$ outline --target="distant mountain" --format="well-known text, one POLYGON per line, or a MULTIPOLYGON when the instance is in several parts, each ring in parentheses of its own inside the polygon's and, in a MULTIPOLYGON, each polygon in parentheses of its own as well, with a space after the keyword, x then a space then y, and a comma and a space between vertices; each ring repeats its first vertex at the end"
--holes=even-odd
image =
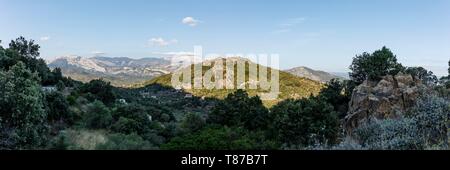
POLYGON ((297 67, 284 71, 299 77, 302 77, 317 81, 324 83, 325 83, 331 80, 332 79, 345 79, 347 78, 343 77, 326 72, 312 69, 307 67, 297 67))
POLYGON ((347 80, 350 79, 349 74, 348 72, 329 72, 332 74, 336 76, 341 77, 347 80))
POLYGON ((54 68, 58 67, 61 68, 64 75, 80 81, 86 82, 95 79, 102 78, 107 81, 109 81, 116 86, 127 86, 154 78, 171 72, 179 68, 181 66, 171 65, 170 59, 158 58, 150 58, 134 59, 123 57, 119 57, 115 58, 111 57, 95 57, 87 58, 79 56, 64 56, 56 59, 48 64, 49 68, 54 68))
MULTIPOLYGON (((280 71, 279 74, 280 85, 279 90, 280 88, 279 98, 275 100, 263 101, 266 106, 269 107, 283 100, 291 98, 299 98, 308 97, 312 94, 318 94, 320 90, 325 86, 318 81, 313 80, 301 77, 298 77, 283 71, 280 71)), ((226 97, 229 94, 235 91, 237 89, 210 89, 212 90, 204 89, 185 89, 186 92, 198 97, 208 97, 222 99, 226 97)), ((171 82, 172 74, 168 74, 156 78, 145 83, 140 85, 141 86, 153 85, 157 84, 170 87, 172 86, 171 82)), ((246 64, 246 78, 244 84, 238 85, 240 86, 244 85, 246 87, 255 83, 259 86, 259 81, 250 79, 248 68, 250 61, 246 59, 242 58, 235 57, 231 59, 234 61, 244 60, 246 64)), ((262 89, 250 89, 246 88, 246 90, 250 96, 260 95, 258 94, 263 93, 268 92, 262 89)), ((220 59, 209 60, 212 64, 208 66, 204 66, 202 71, 204 75, 207 70, 209 70, 212 68, 217 60, 225 60, 222 58, 218 58, 220 59)), ((261 65, 257 65, 258 69, 267 68, 269 73, 273 70, 271 69, 261 65)), ((234 83, 234 87, 238 86, 236 80, 234 83)), ((224 66, 225 74, 228 70, 224 66)), ((236 75, 237 70, 233 70, 235 74, 236 75)), ((194 64, 190 66, 193 68, 194 64)))

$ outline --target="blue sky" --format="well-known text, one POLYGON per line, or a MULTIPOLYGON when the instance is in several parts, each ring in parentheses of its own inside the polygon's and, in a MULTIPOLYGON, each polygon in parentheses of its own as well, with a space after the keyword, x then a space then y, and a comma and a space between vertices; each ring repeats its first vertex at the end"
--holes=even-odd
POLYGON ((46 59, 69 54, 75 55, 90 56, 100 53, 105 56, 138 58, 147 57, 159 57, 159 53, 192 52, 195 45, 202 45, 204 53, 234 54, 241 53, 276 53, 280 55, 280 66, 285 69, 297 66, 306 66, 327 71, 338 72, 346 71, 354 56, 365 51, 371 52, 385 45, 393 50, 404 65, 413 66, 423 66, 439 75, 445 75, 447 67, 447 62, 450 58, 450 0, 298 0, 294 1, 228 0, 167 0, 161 1, 151 0, 0 0, 0 38, 4 47, 11 40, 21 35, 34 39, 41 45, 41 56, 46 59))

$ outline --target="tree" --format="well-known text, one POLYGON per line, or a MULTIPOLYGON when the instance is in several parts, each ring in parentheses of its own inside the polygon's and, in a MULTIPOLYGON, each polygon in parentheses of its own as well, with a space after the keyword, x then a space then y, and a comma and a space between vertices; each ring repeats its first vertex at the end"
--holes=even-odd
POLYGON ((63 82, 63 81, 60 80, 56 85, 56 87, 58 91, 63 92, 65 89, 66 88, 63 82))
POLYGON ((86 127, 92 129, 108 129, 110 126, 113 120, 110 109, 105 106, 101 101, 94 101, 94 102, 88 105, 86 113, 85 113, 83 122, 84 122, 86 127))
POLYGON ((39 84, 39 77, 34 73, 27 69, 24 63, 19 62, 6 72, 0 71, 0 106, 0 148, 19 149, 29 149, 39 147, 45 143, 48 132, 46 118, 47 120, 47 114, 44 109, 43 96, 39 84))
POLYGON ((111 128, 114 131, 120 133, 128 134, 135 133, 139 135, 143 135, 151 131, 150 126, 151 122, 147 112, 145 108, 143 106, 136 104, 130 104, 126 105, 122 105, 117 108, 113 113, 113 118, 115 122, 111 128))
POLYGON ((187 113, 181 123, 181 127, 187 132, 190 133, 195 132, 203 128, 205 125, 206 124, 205 119, 202 118, 200 114, 196 113, 187 113))
POLYGON ((53 85, 57 83, 57 81, 53 81, 53 76, 45 61, 45 60, 36 58, 41 54, 39 52, 40 46, 33 41, 35 40, 27 40, 23 37, 16 38, 18 39, 10 41, 9 47, 6 51, 6 57, 0 58, 0 64, 2 68, 8 68, 20 61, 24 63, 28 69, 29 69, 33 72, 37 72, 41 80, 40 84, 47 85, 53 85))
POLYGON ((271 109, 271 114, 273 114, 274 120, 274 127, 280 142, 290 145, 296 145, 307 146, 320 143, 333 144, 337 142, 339 131, 339 122, 337 117, 337 113, 333 110, 333 106, 320 99, 317 97, 311 97, 308 99, 295 100, 289 99, 278 104, 271 109))
POLYGON ((113 92, 113 88, 110 84, 109 82, 106 82, 100 79, 96 80, 93 80, 88 83, 83 85, 81 88, 81 92, 84 93, 90 93, 94 96, 90 96, 94 99, 92 100, 99 100, 106 104, 111 104, 115 101, 116 97, 115 93, 113 92))
POLYGON ((274 149, 276 148, 276 143, 269 141, 263 139, 260 134, 252 132, 244 128, 232 127, 218 127, 209 127, 205 128, 198 132, 194 133, 187 134, 183 136, 179 136, 174 138, 167 143, 162 145, 160 149, 171 150, 241 150, 274 149))
POLYGON ((328 82, 327 86, 320 91, 319 96, 320 99, 332 105, 335 111, 340 115, 337 116, 341 119, 343 119, 344 118, 348 110, 348 104, 350 101, 353 88, 351 86, 352 82, 347 80, 343 81, 336 79, 332 79, 332 80, 328 82))
POLYGON ((18 38, 14 41, 14 40, 10 42, 9 47, 11 49, 18 52, 21 56, 32 58, 35 58, 39 56, 40 55, 39 51, 40 47, 39 45, 34 43, 34 40, 27 40, 23 37, 21 36, 18 38))
POLYGON ((405 71, 405 73, 412 75, 415 78, 417 78, 423 82, 424 84, 429 85, 435 85, 438 83, 438 79, 437 76, 434 75, 432 71, 429 71, 422 67, 408 67, 405 71))
POLYGON ((384 47, 380 50, 378 50, 371 54, 366 52, 353 58, 353 61, 349 68, 353 71, 350 74, 350 76, 356 83, 360 84, 367 79, 372 80, 379 80, 382 76, 389 75, 394 75, 403 70, 403 66, 397 62, 396 56, 392 53, 390 49, 384 47))
POLYGON ((64 95, 59 92, 55 92, 48 94, 45 96, 47 109, 48 111, 48 120, 51 122, 62 121, 68 123, 72 123, 74 118, 70 111, 69 110, 69 104, 64 95))
POLYGON ((213 123, 230 126, 242 126, 251 130, 260 129, 265 129, 269 123, 269 117, 268 110, 263 106, 262 102, 258 96, 252 97, 248 96, 247 92, 241 90, 237 90, 236 92, 228 95, 224 100, 219 102, 215 107, 211 113, 209 117, 209 121, 213 123))

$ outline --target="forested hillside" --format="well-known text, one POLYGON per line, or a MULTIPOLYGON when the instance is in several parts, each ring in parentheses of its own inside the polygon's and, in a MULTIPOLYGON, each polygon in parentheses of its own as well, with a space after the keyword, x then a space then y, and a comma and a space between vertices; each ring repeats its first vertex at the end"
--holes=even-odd
MULTIPOLYGON (((178 150, 183 149, 229 150, 248 149, 256 150, 275 149, 448 149, 448 137, 450 107, 449 102, 450 81, 448 76, 439 79, 431 72, 419 67, 407 67, 398 62, 392 51, 385 47, 372 53, 365 53, 356 56, 350 66, 350 80, 333 80, 325 85, 306 79, 299 78, 284 72, 280 72, 281 100, 269 104, 262 102, 256 91, 235 90, 227 91, 202 91, 176 90, 169 86, 170 75, 162 76, 142 87, 130 88, 115 88, 108 82, 99 79, 83 83, 62 76, 60 69, 49 69, 43 60, 39 58, 39 46, 33 41, 21 37, 10 42, 8 48, 0 47, 0 149, 81 149, 85 150, 100 149, 104 150, 151 149, 178 150), (406 87, 410 89, 418 89, 419 85, 427 91, 413 90, 418 94, 402 113, 395 108, 384 109, 384 105, 369 105, 371 109, 366 109, 369 103, 376 104, 384 100, 397 101, 396 95, 385 95, 396 89, 406 87), (396 83, 394 88, 389 84, 391 80, 396 83), (400 84, 403 82, 415 82, 408 84, 400 84), (412 77, 407 80, 400 77, 412 77)), ((407 94, 412 90, 403 90, 407 94)))

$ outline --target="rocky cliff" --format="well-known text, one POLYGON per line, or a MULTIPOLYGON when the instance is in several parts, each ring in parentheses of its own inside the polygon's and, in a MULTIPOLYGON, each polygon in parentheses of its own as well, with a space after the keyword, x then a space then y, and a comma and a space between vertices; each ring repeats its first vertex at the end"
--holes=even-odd
POLYGON ((347 133, 350 133, 363 122, 376 118, 376 119, 395 118, 408 111, 414 106, 416 100, 427 88, 421 81, 408 74, 399 74, 395 76, 385 76, 379 81, 365 81, 354 89, 351 100, 349 104, 349 111, 346 117, 344 126, 347 133))

